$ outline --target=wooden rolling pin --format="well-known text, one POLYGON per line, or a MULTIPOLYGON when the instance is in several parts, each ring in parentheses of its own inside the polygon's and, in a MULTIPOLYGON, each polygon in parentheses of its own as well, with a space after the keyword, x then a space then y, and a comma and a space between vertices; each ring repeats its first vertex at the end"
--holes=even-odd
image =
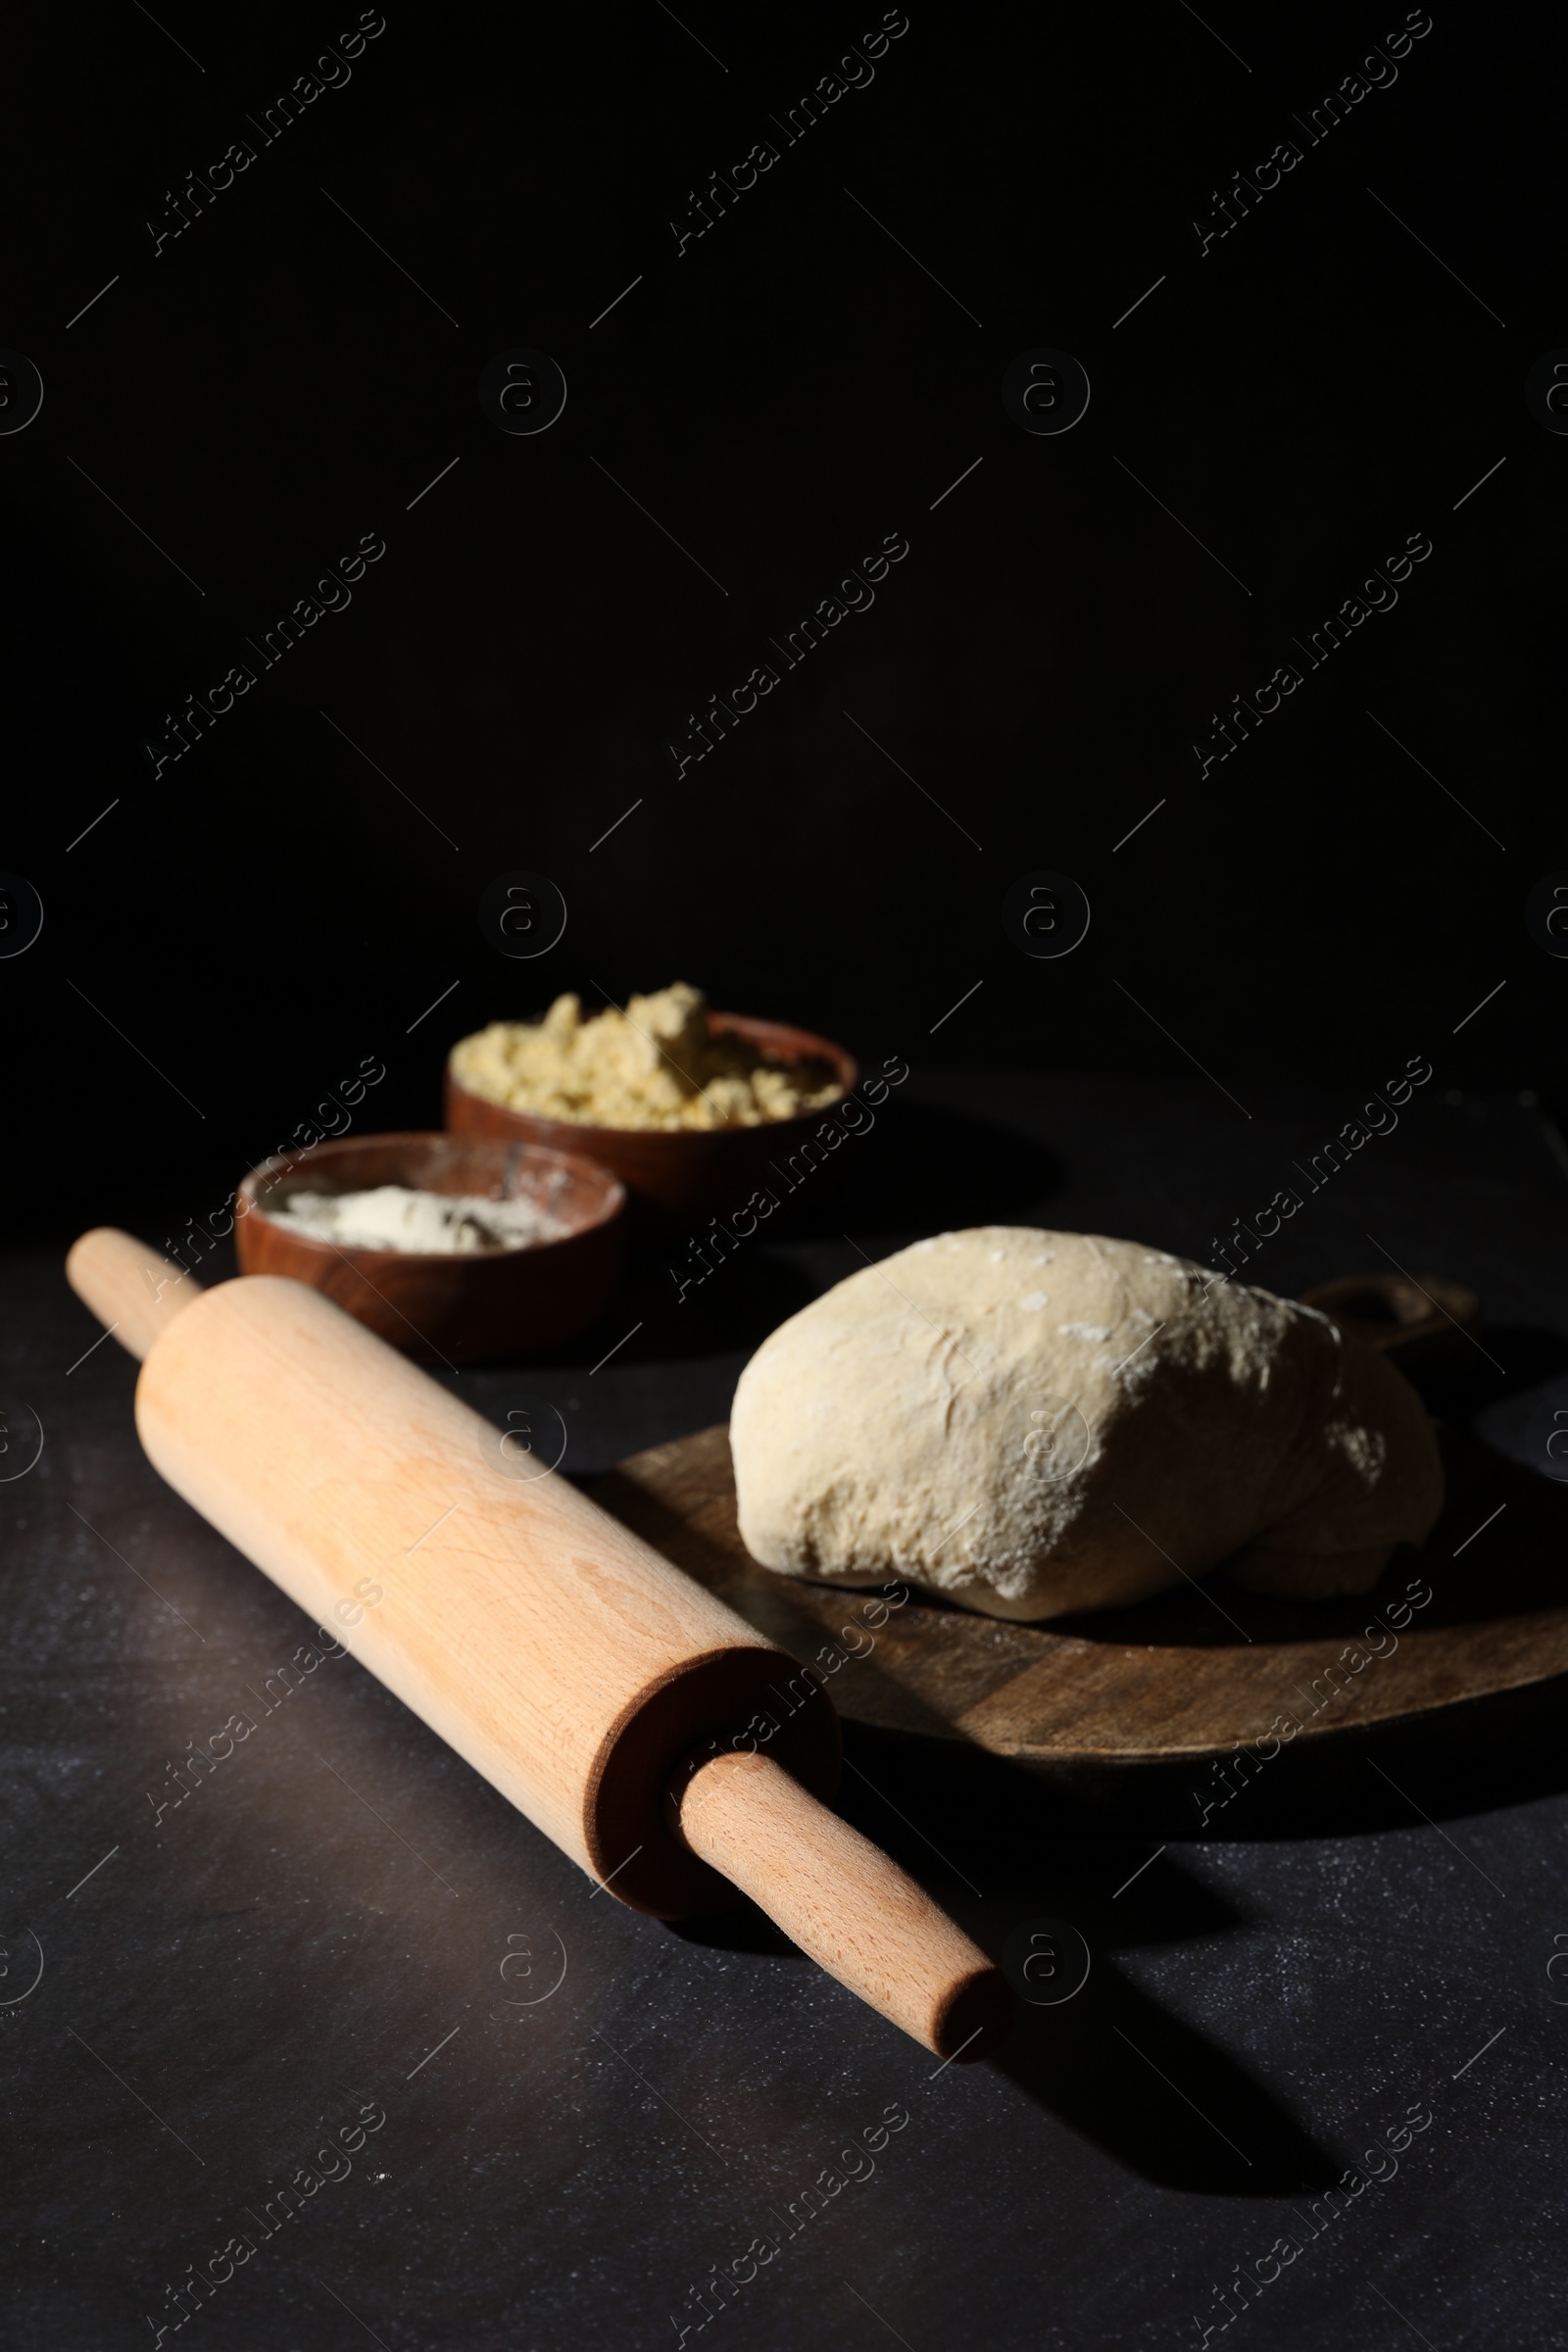
POLYGON ((504 1474, 497 1430, 316 1291, 285 1278, 246 1276, 205 1291, 126 1234, 100 1228, 76 1241, 66 1265, 73 1288, 143 1365, 134 1405, 140 1439, 161 1476, 595 1879, 632 1908, 669 1919, 719 1909, 741 1886, 825 1970, 939 2056, 970 2063, 998 2045, 1012 2023, 1016 2002, 1001 1971, 903 1871, 827 1808, 840 1768, 838 1717, 810 1674, 553 1472, 522 1483, 504 1474))

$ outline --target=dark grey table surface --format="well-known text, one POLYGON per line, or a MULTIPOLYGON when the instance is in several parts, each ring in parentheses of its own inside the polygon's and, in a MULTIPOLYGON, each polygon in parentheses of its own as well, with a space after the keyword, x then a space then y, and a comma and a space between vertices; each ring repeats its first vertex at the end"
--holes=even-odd
MULTIPOLYGON (((1282 1761, 1198 1836, 1189 1774, 1049 1783, 962 1751, 851 1730, 844 1806, 997 1950, 1017 1928, 1064 1921, 1086 1939, 1091 1973, 1073 1998, 1032 2010, 999 2061, 944 2071, 744 1912, 674 1930, 619 1909, 347 1656, 320 1656, 295 1607, 161 1485, 134 1442, 131 1364, 66 1291, 53 1243, 5 1262, 5 1655, 0 1730, 6 1835, 0 2033, 9 2117, 8 2343, 73 2352, 175 2342, 258 2352, 678 2345, 985 2347, 1555 2345, 1568 2339, 1556 2173, 1568 2150, 1556 2053, 1568 2019, 1568 1806, 1559 1686, 1282 1761), (177 1808, 170 1767, 237 1717, 255 1727, 177 1808), (277 1669, 317 1655, 286 1695, 277 1669)), ((771 1324, 869 1256, 943 1226, 1009 1220, 1135 1235, 1191 1253, 1268 1199, 1356 1102, 1256 1087, 1242 1109, 1213 1087, 948 1075, 919 1080, 790 1234, 739 1257, 677 1310, 665 1266, 642 1263, 611 1322, 551 1364, 462 1375, 459 1388, 499 1420, 519 1399, 562 1411, 569 1475, 723 1417, 739 1366, 771 1324)), ((1396 1260, 1473 1283, 1486 1323, 1429 1401, 1541 1467, 1555 1398, 1568 1407, 1568 1182, 1559 1142, 1531 1105, 1445 1098, 1440 1074, 1399 1122, 1314 1195, 1249 1270, 1277 1291, 1396 1260)))

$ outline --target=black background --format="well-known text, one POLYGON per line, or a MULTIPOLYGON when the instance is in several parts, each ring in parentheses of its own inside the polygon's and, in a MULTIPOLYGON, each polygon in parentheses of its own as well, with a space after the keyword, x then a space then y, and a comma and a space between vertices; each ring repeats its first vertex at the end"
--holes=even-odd
POLYGON ((119 1210, 131 1180, 228 1185, 366 1054, 388 1062, 376 1124, 437 1124, 440 1060, 454 1037, 575 986, 590 1004, 683 976, 725 1004, 927 1061, 1195 1075, 1372 1085, 1425 1052, 1447 1086, 1547 1089, 1564 971, 1526 938, 1524 898, 1564 849, 1548 648, 1560 624, 1554 517, 1568 450, 1526 413, 1526 369, 1565 337, 1552 150, 1562 36, 1476 9, 1442 11, 1382 88, 1315 147, 1294 125, 1404 13, 1327 8, 1259 20, 1165 5, 1080 12, 917 11, 874 72, 792 146, 774 126, 880 14, 667 11, 648 5, 564 12, 393 10, 340 85, 268 145, 250 122, 356 18, 35 12, 12 33, 7 342, 43 371, 43 412, 0 449, 8 561, 10 811, 3 861, 43 893, 44 934, 4 975, 13 1098, 47 1104, 50 1155, 13 1155, 7 1176, 31 1213, 119 1210), (1399 595, 1206 781, 1190 747, 1415 531, 1435 544, 1399 595), (352 596, 156 781, 147 745, 368 531, 388 545, 352 596), (710 759, 678 777, 669 746, 892 531, 911 553, 710 759), (474 919, 484 884, 514 866, 551 875, 571 909, 564 940, 537 964, 503 962, 474 919), (1085 945, 1062 962, 1024 958, 998 920, 1006 886, 1039 866, 1079 879, 1095 909, 1085 945), (1025 435, 999 397, 1007 362, 1042 343, 1077 354, 1094 385, 1084 420, 1060 438, 1025 435), (478 409, 481 367, 519 343, 558 359, 570 395, 547 434, 504 436, 478 409), (1199 253, 1214 191, 1294 136, 1303 160, 1232 234, 1199 253), (155 257, 148 221, 239 137, 257 161, 155 257), (678 257, 693 192, 768 137, 780 161, 678 257))

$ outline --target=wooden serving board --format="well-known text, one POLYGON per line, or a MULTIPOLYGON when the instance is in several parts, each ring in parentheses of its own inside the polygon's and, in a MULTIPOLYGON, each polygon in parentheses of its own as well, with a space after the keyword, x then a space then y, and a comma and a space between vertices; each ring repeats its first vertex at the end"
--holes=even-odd
POLYGON ((1568 1674, 1568 1492, 1455 1432, 1442 1430, 1448 1498, 1437 1527, 1421 1551, 1399 1550, 1374 1592, 1359 1599, 1289 1604, 1247 1592, 1219 1573, 1129 1608, 1029 1625, 994 1620, 912 1594, 878 1623, 876 1594, 776 1576, 752 1560, 739 1537, 728 1430, 721 1425, 641 1453, 588 1484, 593 1496, 800 1661, 817 1668, 843 1715, 882 1729, 956 1740, 1034 1766, 1155 1763, 1227 1751, 1238 1743, 1323 1738, 1348 1727, 1385 1723, 1568 1674), (1432 1592, 1398 1631, 1399 1605, 1411 1588, 1432 1592))

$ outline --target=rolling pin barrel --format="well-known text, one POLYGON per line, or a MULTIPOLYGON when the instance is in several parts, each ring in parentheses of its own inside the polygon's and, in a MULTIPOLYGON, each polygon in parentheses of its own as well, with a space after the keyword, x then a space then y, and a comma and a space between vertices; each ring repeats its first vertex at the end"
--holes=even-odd
POLYGON ((154 1467, 183 1496, 591 1875, 631 1907, 669 1918, 718 1909, 739 1886, 833 1975, 943 2057, 982 2057, 1011 2023, 1012 1995, 993 1964, 893 1863, 827 1809, 839 1768, 838 1717, 814 1677, 555 1473, 507 1458, 501 1433, 317 1292, 289 1280, 250 1276, 204 1291, 127 1236, 103 1229, 81 1238, 67 1260, 72 1286, 144 1363, 136 1394, 137 1429, 154 1467), (694 1751, 712 1758, 686 1772, 671 1802, 671 1780, 694 1751))

